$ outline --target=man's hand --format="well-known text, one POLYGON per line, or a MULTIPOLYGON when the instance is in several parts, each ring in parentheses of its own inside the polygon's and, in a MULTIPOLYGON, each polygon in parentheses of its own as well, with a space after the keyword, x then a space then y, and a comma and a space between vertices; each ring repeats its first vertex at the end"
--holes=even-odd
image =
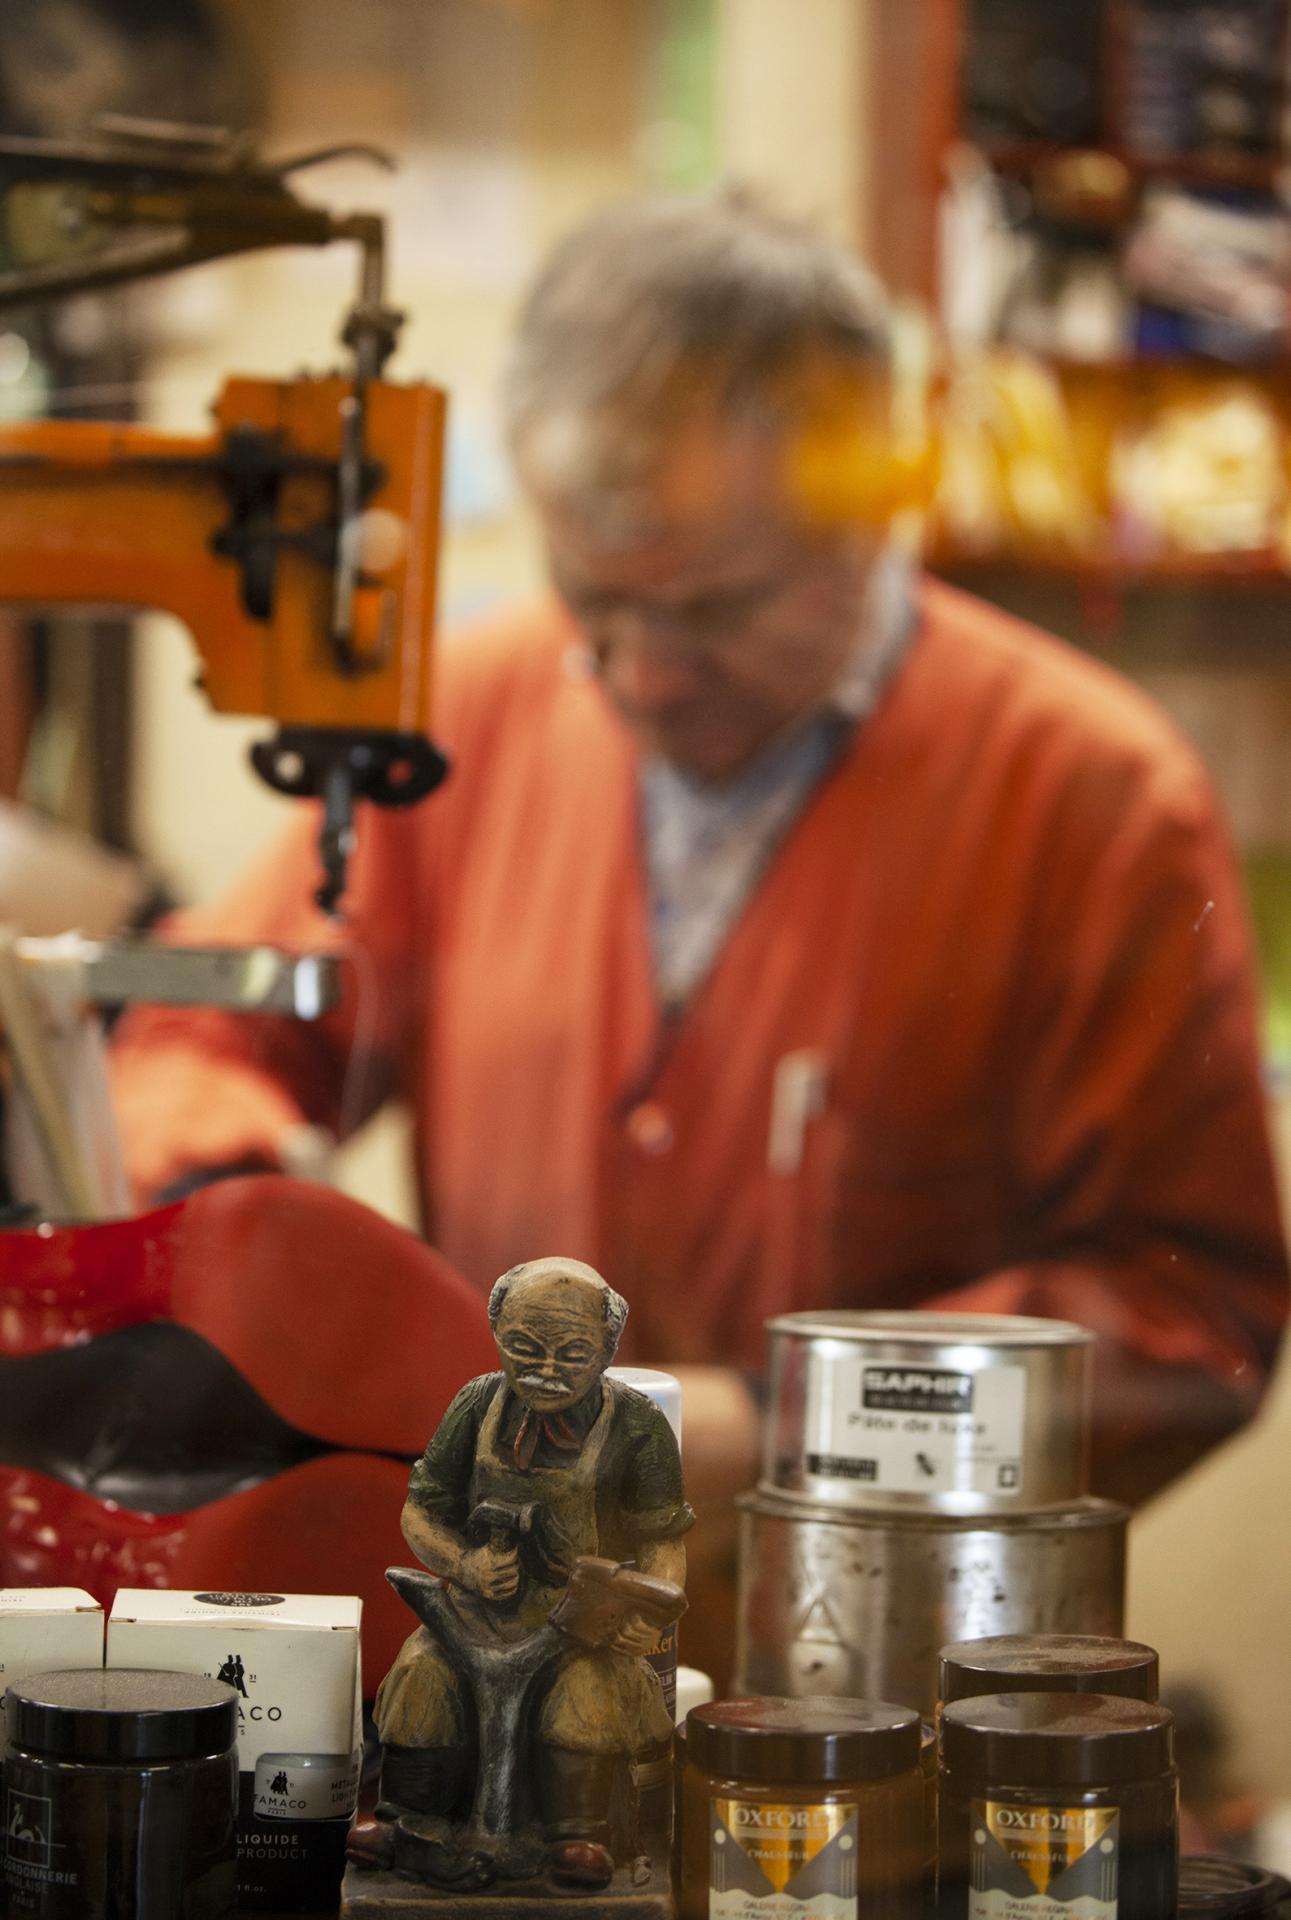
POLYGON ((677 1365, 669 1369, 681 1383, 683 1398, 683 1460, 688 1500, 706 1520, 711 1512, 733 1516, 733 1496, 751 1487, 757 1479, 760 1429, 759 1412, 748 1384, 739 1373, 720 1367, 677 1365))
POLYGON ((405 1504, 401 1520, 403 1534, 413 1552, 430 1571, 488 1601, 500 1603, 515 1598, 522 1581, 517 1547, 500 1548, 490 1543, 474 1548, 466 1546, 460 1534, 424 1513, 411 1497, 405 1504))
POLYGON ((611 1643, 614 1649, 623 1654, 637 1656, 651 1653, 659 1638, 658 1629, 641 1613, 635 1612, 628 1615, 620 1625, 611 1643))
MULTIPOLYGON (((687 1498, 696 1510, 698 1525, 677 1546, 685 1553, 683 1579, 690 1601, 684 1632, 686 1660, 714 1676, 721 1698, 728 1691, 734 1654, 735 1592, 737 1516, 734 1496, 752 1486, 758 1477, 759 1413, 749 1385, 739 1373, 715 1367, 676 1365, 670 1369, 682 1383, 684 1412, 683 1455, 687 1498)), ((648 1570, 673 1577, 667 1565, 650 1565, 648 1570)))
POLYGON ((500 1602, 513 1599, 519 1590, 521 1575, 517 1548, 504 1549, 486 1544, 462 1553, 456 1577, 460 1585, 488 1601, 500 1602))

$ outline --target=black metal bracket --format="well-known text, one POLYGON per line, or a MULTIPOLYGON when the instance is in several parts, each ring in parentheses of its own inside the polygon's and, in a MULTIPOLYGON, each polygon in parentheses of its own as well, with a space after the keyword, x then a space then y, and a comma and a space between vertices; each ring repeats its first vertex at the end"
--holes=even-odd
POLYGON ((449 771, 449 761, 426 735, 412 732, 391 733, 344 729, 289 728, 249 749, 255 771, 273 790, 293 798, 321 798, 325 809, 319 849, 325 876, 314 897, 324 912, 333 913, 344 889, 347 861, 353 845, 353 802, 364 798, 382 807, 401 808, 413 805, 439 786, 449 771))
MULTIPOLYGON (((335 462, 289 452, 276 437, 249 426, 234 427, 225 438, 218 462, 218 475, 230 504, 230 520, 210 539, 212 551, 235 562, 242 573, 241 601, 247 614, 266 622, 272 615, 277 554, 288 549, 306 554, 331 576, 336 572, 340 548, 339 507, 332 517, 295 530, 284 530, 278 519, 278 505, 282 482, 294 474, 307 473, 337 479, 335 462)), ((360 509, 385 479, 385 470, 379 461, 363 460, 358 490, 360 509)), ((338 670, 352 676, 376 663, 337 659, 338 670)))

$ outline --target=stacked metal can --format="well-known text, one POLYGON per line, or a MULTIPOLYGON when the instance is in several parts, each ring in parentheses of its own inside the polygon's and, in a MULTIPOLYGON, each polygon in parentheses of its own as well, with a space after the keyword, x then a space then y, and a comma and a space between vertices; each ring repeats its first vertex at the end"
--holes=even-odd
POLYGON ((1127 1509, 1088 1494, 1092 1335, 1071 1323, 1014 1317, 859 1311, 786 1314, 770 1322, 770 1386, 760 1485, 741 1499, 736 1689, 752 1694, 827 1695, 896 1700, 931 1714, 937 1701, 939 1649, 949 1642, 1009 1633, 1121 1634, 1123 1619, 1127 1509))

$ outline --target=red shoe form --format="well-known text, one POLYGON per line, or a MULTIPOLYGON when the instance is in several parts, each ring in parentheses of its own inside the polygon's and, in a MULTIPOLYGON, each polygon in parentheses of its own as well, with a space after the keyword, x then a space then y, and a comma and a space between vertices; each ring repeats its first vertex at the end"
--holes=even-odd
MULTIPOLYGON (((176 1496, 172 1470, 165 1505, 126 1505, 94 1488, 101 1436, 62 1432, 56 1395, 48 1419, 5 1436, 5 1395, 0 1393, 0 1585, 81 1585, 109 1605, 118 1585, 349 1592, 362 1595, 368 1686, 374 1687, 409 1628, 406 1613, 383 1579, 385 1566, 408 1558, 398 1527, 410 1460, 422 1451, 453 1394, 466 1380, 497 1365, 484 1302, 431 1248, 347 1197, 313 1184, 266 1174, 215 1183, 168 1207, 123 1222, 0 1233, 0 1367, 74 1348, 77 1365, 92 1364, 96 1338, 154 1322, 184 1328, 216 1351, 284 1427, 318 1445, 315 1456, 277 1470, 270 1456, 259 1482, 211 1499, 210 1440, 195 1439, 192 1505, 176 1496), (69 1458, 68 1433, 82 1452, 69 1458)), ((131 1463, 129 1399, 113 1418, 112 1457, 131 1463)))

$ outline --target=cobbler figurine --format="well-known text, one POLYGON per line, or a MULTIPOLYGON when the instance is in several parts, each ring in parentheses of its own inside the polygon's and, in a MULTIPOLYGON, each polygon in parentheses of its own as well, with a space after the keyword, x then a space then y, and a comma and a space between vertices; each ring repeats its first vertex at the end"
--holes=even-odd
POLYGON ((551 1257, 515 1267, 496 1283, 488 1305, 502 1370, 471 1381, 455 1398, 411 1477, 401 1525, 407 1542, 428 1572, 393 1568, 388 1577, 421 1619, 380 1687, 375 1708, 383 1755, 377 1830, 347 1876, 345 1913, 433 1911, 466 1893, 541 1901, 598 1892, 645 1912, 651 1887, 666 1911, 667 1792, 640 1791, 668 1756, 672 1725, 658 1676, 645 1657, 684 1609, 685 1535, 694 1518, 685 1500, 677 1443, 663 1414, 641 1393, 608 1375, 628 1305, 593 1269, 577 1261, 551 1257), (427 1890, 422 1910, 410 1890, 376 1899, 375 1881, 418 1882, 427 1890))

